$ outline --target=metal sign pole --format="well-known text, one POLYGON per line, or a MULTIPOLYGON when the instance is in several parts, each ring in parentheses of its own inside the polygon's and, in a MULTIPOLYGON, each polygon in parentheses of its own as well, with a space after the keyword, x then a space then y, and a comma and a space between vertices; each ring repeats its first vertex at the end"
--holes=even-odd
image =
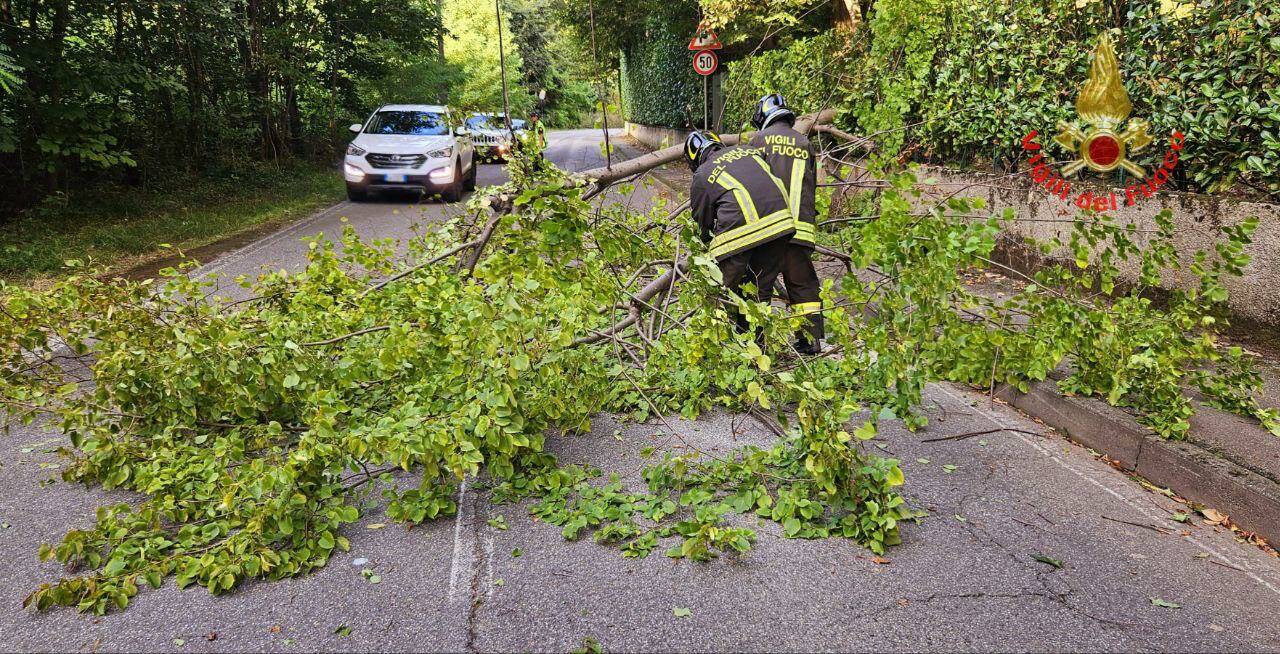
POLYGON ((708 93, 709 84, 708 75, 702 75, 704 82, 704 121, 703 128, 704 130, 709 129, 709 116, 708 93))
MULTIPOLYGON (((599 97, 601 110, 606 160, 606 169, 611 171, 611 155, 612 149, 610 143, 609 128, 607 112, 608 104, 602 90, 604 84, 597 83, 597 93, 599 97)), ((589 10, 591 37, 595 74, 597 81, 600 77, 599 66, 599 58, 596 43, 594 12, 594 6, 593 1, 589 1, 589 10)))

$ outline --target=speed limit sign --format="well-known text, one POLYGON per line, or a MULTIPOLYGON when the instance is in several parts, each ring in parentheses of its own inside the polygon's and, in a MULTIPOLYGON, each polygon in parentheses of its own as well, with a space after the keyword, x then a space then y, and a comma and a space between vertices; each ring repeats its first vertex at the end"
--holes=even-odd
POLYGON ((706 76, 713 74, 717 70, 718 64, 718 58, 716 54, 713 50, 703 50, 695 53, 693 57, 693 67, 696 72, 701 75, 706 76))

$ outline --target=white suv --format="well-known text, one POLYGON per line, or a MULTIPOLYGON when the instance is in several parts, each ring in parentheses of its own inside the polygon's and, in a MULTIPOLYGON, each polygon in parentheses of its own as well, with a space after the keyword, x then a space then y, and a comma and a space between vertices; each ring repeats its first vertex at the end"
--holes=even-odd
POLYGON ((446 201, 455 202, 461 199, 463 191, 475 189, 477 171, 473 145, 468 130, 454 127, 447 107, 439 105, 385 105, 376 110, 363 125, 354 123, 349 129, 356 135, 347 148, 343 169, 349 199, 360 202, 375 190, 419 190, 428 194, 440 193, 446 201))

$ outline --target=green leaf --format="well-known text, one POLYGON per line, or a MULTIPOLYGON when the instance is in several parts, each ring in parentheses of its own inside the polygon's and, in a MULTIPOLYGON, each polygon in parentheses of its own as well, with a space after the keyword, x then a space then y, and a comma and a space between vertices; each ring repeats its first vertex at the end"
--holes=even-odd
POLYGON ((1149 597, 1150 601, 1154 606, 1172 609, 1180 609, 1181 605, 1155 597, 1149 597))
POLYGON ((691 617, 692 613, 691 609, 683 607, 673 607, 673 616, 680 618, 684 618, 691 617))
POLYGON ((904 474, 898 465, 894 464, 889 468, 886 474, 886 484, 890 487, 895 487, 900 486, 905 482, 905 478, 904 474))
POLYGON ((121 558, 112 558, 103 569, 103 575, 107 577, 113 577, 119 575, 125 568, 127 564, 125 560, 121 558))
POLYGON ((1055 569, 1061 569, 1063 565, 1062 561, 1042 554, 1035 554, 1031 557, 1037 561, 1051 566, 1055 569))
POLYGON ((793 516, 785 519, 783 523, 784 528, 784 532, 788 537, 792 537, 799 533, 803 525, 799 519, 793 516))

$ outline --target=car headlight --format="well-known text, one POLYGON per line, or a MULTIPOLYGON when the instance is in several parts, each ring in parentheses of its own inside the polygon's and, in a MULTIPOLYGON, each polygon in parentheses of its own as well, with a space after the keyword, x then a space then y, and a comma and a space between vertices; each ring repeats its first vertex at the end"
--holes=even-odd
POLYGON ((346 151, 346 154, 352 156, 360 156, 365 154, 366 150, 358 146, 353 143, 350 143, 346 151))
POLYGON ((453 152, 452 146, 447 147, 425 153, 428 158, 448 158, 452 156, 453 152))
POLYGON ((365 175, 364 171, 350 164, 344 164, 344 172, 348 175, 358 178, 363 178, 365 175))

